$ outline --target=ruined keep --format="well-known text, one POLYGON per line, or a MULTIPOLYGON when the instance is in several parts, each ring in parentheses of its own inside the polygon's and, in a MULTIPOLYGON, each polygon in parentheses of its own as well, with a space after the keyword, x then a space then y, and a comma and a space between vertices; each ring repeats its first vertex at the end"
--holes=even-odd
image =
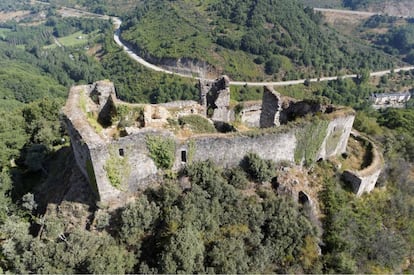
POLYGON ((222 166, 228 167, 237 166, 247 153, 254 152, 262 158, 276 161, 287 161, 299 164, 306 164, 331 157, 345 152, 355 115, 352 109, 321 105, 315 102, 304 102, 282 97, 270 87, 265 88, 262 104, 257 103, 242 105, 238 108, 230 108, 230 93, 227 76, 214 81, 200 81, 200 102, 190 101, 181 101, 155 105, 147 104, 127 104, 117 100, 113 84, 108 81, 100 81, 93 84, 72 87, 64 110, 64 122, 71 139, 72 146, 76 161, 82 172, 87 178, 101 201, 122 200, 124 196, 134 193, 159 180, 163 170, 167 168, 176 171, 183 168, 189 162, 210 160, 222 166), (245 124, 255 128, 244 131, 234 131, 226 133, 192 134, 179 134, 172 129, 170 123, 189 116, 202 118, 212 125, 216 122, 228 123, 238 119, 249 121, 245 124), (171 163, 160 163, 154 156, 153 147, 154 141, 171 159, 171 163), (308 113, 319 114, 309 119, 291 121, 308 113), (117 118, 117 125, 111 124, 117 118))

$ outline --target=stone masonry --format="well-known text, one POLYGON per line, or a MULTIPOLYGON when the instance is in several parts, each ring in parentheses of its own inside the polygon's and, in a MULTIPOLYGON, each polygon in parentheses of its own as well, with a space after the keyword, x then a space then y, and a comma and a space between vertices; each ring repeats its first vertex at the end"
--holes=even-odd
MULTIPOLYGON (((88 120, 87 113, 103 111, 108 103, 121 104, 116 100, 114 85, 107 81, 101 81, 94 84, 72 87, 64 111, 65 116, 64 122, 71 138, 71 142, 76 160, 82 172, 88 179, 101 201, 108 202, 115 200, 120 201, 127 195, 138 191, 153 183, 158 181, 160 172, 150 155, 146 142, 148 136, 158 136, 164 139, 173 140, 175 145, 175 158, 173 170, 178 170, 192 161, 203 161, 209 159, 218 164, 225 167, 237 166, 247 153, 254 152, 264 159, 272 160, 276 162, 281 161, 295 162, 295 151, 298 147, 298 133, 300 128, 286 126, 276 127, 270 131, 257 129, 252 132, 240 132, 193 135, 186 137, 178 137, 172 132, 158 123, 152 122, 142 128, 129 129, 126 136, 111 137, 112 126, 99 133, 88 120), (109 161, 122 164, 122 181, 116 188, 113 184, 108 166, 109 161)), ((193 102, 182 102, 154 105, 138 105, 144 108, 144 122, 146 111, 155 119, 153 115, 156 109, 162 114, 160 119, 174 117, 173 113, 177 116, 191 115, 203 113, 207 116, 207 108, 213 106, 212 120, 228 122, 233 120, 231 114, 235 112, 229 108, 229 100, 228 77, 223 77, 215 82, 200 86, 200 104, 193 102)), ((318 148, 317 158, 325 159, 338 154, 344 153, 354 118, 354 112, 337 109, 326 115, 328 124, 323 142, 318 148)), ((282 112, 280 104, 282 98, 268 86, 265 91, 261 111, 254 105, 259 115, 250 116, 260 120, 260 126, 265 126, 269 127, 278 125, 278 115, 282 112), (262 120, 267 122, 262 125, 262 120)), ((252 120, 252 124, 259 124, 252 120)))

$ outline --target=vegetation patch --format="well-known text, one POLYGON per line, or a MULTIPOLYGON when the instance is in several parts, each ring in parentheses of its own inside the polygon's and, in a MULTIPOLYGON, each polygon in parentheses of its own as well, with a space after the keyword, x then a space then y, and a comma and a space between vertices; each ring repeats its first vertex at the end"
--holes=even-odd
POLYGON ((326 151, 328 155, 332 153, 336 148, 341 138, 342 134, 344 130, 344 127, 335 127, 337 128, 333 130, 329 136, 326 143, 326 151))
POLYGON ((253 153, 248 153, 242 161, 242 165, 247 174, 254 180, 258 182, 269 182, 275 175, 275 165, 274 161, 261 159, 257 154, 253 153))
POLYGON ((7 33, 11 31, 11 29, 7 28, 0 28, 0 39, 4 40, 6 38, 7 34, 7 33))
POLYGON ((88 112, 87 107, 87 98, 85 94, 84 93, 80 93, 79 102, 79 107, 83 113, 84 113, 89 124, 95 131, 95 132, 99 134, 100 133, 103 131, 103 127, 102 126, 98 121, 98 116, 96 113, 92 112, 88 112))
POLYGON ((188 143, 188 163, 191 163, 193 161, 196 149, 196 144, 194 140, 192 138, 188 143))
POLYGON ((122 186, 123 184, 129 176, 131 169, 126 156, 120 157, 117 153, 115 148, 111 147, 109 150, 109 157, 106 161, 104 168, 107 173, 107 176, 112 186, 118 189, 122 190, 122 186))
POLYGON ((297 145, 295 149, 294 156, 296 163, 300 163, 304 162, 305 165, 309 165, 316 161, 317 154, 321 147, 323 141, 325 137, 329 121, 319 119, 315 118, 315 121, 308 124, 304 127, 299 129, 296 133, 297 145))
POLYGON ((203 117, 199 115, 190 115, 186 116, 180 117, 178 121, 181 126, 190 128, 194 133, 212 133, 216 132, 215 126, 208 121, 210 120, 208 120, 203 117))
POLYGON ((126 105, 117 105, 116 107, 117 119, 119 121, 117 126, 118 128, 122 128, 134 126, 142 127, 144 123, 144 108, 140 106, 133 106, 133 107, 126 105))
POLYGON ((175 157, 175 141, 171 138, 159 136, 149 135, 146 138, 146 144, 149 151, 150 156, 156 164, 157 168, 162 169, 171 169, 174 163, 175 157))

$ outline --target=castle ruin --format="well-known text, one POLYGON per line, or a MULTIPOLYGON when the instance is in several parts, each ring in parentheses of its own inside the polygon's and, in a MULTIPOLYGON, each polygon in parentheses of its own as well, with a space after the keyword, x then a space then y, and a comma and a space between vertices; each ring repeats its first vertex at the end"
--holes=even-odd
POLYGON ((230 91, 227 76, 213 81, 200 81, 200 101, 181 101, 162 104, 129 104, 121 102, 116 98, 115 89, 110 81, 100 81, 93 84, 72 87, 64 111, 64 122, 71 138, 71 142, 76 161, 82 172, 87 178, 101 201, 108 202, 122 199, 127 194, 132 194, 159 180, 163 170, 152 155, 149 140, 155 137, 158 141, 168 141, 172 161, 171 170, 178 171, 190 162, 210 160, 224 167, 238 166, 248 152, 256 153, 259 157, 277 162, 286 161, 298 164, 306 164, 345 153, 355 116, 353 109, 341 107, 326 106, 314 101, 299 101, 279 95, 272 87, 265 87, 262 102, 251 102, 230 108, 230 91), (243 131, 234 130, 224 133, 177 133, 171 126, 182 118, 191 116, 200 117, 212 125, 219 123, 227 125, 237 120, 250 129, 243 131))

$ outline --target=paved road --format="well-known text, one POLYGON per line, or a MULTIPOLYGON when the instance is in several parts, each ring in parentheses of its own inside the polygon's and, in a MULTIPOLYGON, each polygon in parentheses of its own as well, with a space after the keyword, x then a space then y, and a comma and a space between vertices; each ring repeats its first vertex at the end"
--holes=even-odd
MULTIPOLYGON (((120 37, 120 28, 122 21, 117 17, 113 17, 105 16, 71 8, 62 7, 62 9, 66 11, 80 14, 84 16, 89 16, 98 17, 104 19, 111 19, 115 28, 114 35, 114 40, 132 59, 149 69, 156 71, 188 78, 201 79, 200 77, 195 77, 170 71, 148 62, 136 54, 133 50, 123 43, 120 37)), ((269 82, 260 82, 238 81, 230 81, 230 85, 239 86, 254 86, 258 87, 263 86, 285 86, 305 83, 306 79, 300 79, 296 80, 283 81, 269 82)), ((355 74, 348 74, 350 75, 315 78, 309 79, 310 82, 315 82, 335 80, 339 78, 354 78, 358 76, 355 74)), ((323 9, 315 8, 315 10, 355 14, 364 15, 374 15, 378 13, 373 13, 358 11, 350 11, 330 9, 323 9)), ((382 76, 391 73, 391 70, 384 70, 370 73, 370 76, 382 76)), ((403 67, 394 69, 394 72, 414 70, 414 66, 403 67)))
POLYGON ((381 13, 368 12, 362 11, 347 10, 335 9, 315 8, 314 8, 315 11, 326 12, 339 13, 343 14, 358 15, 367 16, 380 15, 381 13))
MULTIPOLYGON (((177 75, 183 77, 197 79, 201 79, 201 78, 173 72, 160 67, 150 63, 146 61, 141 57, 134 53, 132 49, 125 45, 121 40, 119 36, 120 32, 120 27, 122 22, 119 18, 115 17, 111 17, 115 27, 114 40, 130 57, 144 66, 152 70, 169 74, 177 75)), ((230 85, 239 86, 253 86, 257 87, 264 86, 285 86, 305 83, 306 79, 300 79, 298 80, 281 81, 271 82, 262 82, 230 81, 230 85)), ((343 78, 354 78, 358 76, 355 74, 350 74, 348 75, 340 76, 336 76, 316 78, 309 79, 310 82, 329 81, 338 79, 338 77, 343 78)), ((382 76, 391 73, 391 70, 383 70, 385 71, 372 72, 369 76, 382 76)), ((403 67, 394 69, 394 72, 413 70, 414 66, 403 67)))

